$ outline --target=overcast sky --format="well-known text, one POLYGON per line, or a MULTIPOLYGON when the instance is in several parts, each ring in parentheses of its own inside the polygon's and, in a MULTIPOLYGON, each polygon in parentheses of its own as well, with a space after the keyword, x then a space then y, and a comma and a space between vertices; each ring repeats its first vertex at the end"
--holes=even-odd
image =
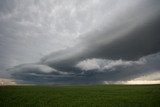
POLYGON ((115 83, 121 81, 125 82, 134 80, 149 81, 155 81, 160 83, 160 0, 44 0, 0 0, 0 78, 15 79, 19 83, 47 84, 51 83, 115 83))

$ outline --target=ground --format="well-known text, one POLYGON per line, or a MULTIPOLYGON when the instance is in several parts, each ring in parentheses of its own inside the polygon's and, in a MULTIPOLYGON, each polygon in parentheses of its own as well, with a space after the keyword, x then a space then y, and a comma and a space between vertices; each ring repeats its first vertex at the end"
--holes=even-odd
POLYGON ((160 85, 46 85, 40 86, 34 85, 36 86, 1 86, 0 89, 0 107, 160 107, 160 85))

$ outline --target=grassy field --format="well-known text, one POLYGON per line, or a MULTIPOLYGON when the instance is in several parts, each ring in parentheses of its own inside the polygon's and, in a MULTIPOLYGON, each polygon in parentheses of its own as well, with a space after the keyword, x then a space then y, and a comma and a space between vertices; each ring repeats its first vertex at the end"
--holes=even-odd
POLYGON ((0 107, 160 107, 160 85, 55 85, 51 86, 1 86, 0 89, 0 107))

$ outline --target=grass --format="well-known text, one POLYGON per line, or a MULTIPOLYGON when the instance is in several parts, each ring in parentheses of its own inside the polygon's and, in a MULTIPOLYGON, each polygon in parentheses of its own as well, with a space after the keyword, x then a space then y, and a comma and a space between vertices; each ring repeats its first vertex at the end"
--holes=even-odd
POLYGON ((160 107, 160 85, 55 85, 51 86, 1 86, 0 89, 0 107, 160 107))

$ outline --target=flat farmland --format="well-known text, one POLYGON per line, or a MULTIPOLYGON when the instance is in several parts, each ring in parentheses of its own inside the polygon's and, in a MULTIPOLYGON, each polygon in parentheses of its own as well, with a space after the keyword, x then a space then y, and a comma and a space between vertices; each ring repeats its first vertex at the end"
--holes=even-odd
POLYGON ((160 107, 160 85, 43 85, 35 85, 33 86, 1 86, 0 89, 0 107, 160 107))

